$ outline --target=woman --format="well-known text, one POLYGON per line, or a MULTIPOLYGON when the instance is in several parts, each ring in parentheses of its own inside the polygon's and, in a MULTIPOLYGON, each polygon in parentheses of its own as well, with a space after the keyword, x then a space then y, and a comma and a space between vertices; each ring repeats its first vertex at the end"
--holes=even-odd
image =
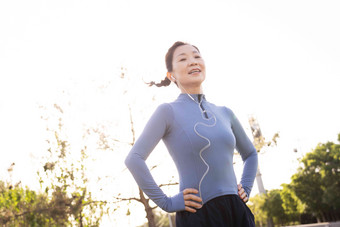
POLYGON ((159 207, 168 212, 176 212, 176 227, 187 226, 254 226, 254 217, 246 205, 255 177, 257 169, 257 152, 237 119, 231 110, 225 107, 217 106, 207 101, 202 89, 202 84, 205 79, 205 64, 197 47, 183 42, 175 42, 166 55, 167 76, 159 85, 151 81, 150 85, 167 86, 173 81, 182 92, 174 102, 161 104, 156 110, 146 125, 142 133, 126 158, 125 163, 131 172, 139 186, 149 198, 153 200, 159 207), (170 197, 164 194, 155 182, 145 162, 148 156, 161 139, 165 144, 176 165, 179 175, 180 191, 177 195, 170 197), (243 158, 244 166, 241 181, 238 186, 233 167, 233 156, 235 147, 243 158))

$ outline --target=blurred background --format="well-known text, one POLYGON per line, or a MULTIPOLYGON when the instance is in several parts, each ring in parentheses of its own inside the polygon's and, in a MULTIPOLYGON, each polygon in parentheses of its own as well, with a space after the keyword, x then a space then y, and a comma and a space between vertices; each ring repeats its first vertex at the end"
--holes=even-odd
MULTIPOLYGON (((259 162, 264 192, 255 181, 249 205, 254 212, 258 226, 295 224, 312 222, 335 221, 340 219, 340 151, 338 137, 340 130, 339 86, 340 82, 340 3, 336 1, 249 1, 235 2, 218 0, 206 1, 150 1, 124 0, 89 1, 85 0, 39 1, 0 1, 0 224, 12 225, 132 226, 174 226, 169 215, 163 212, 143 195, 124 164, 124 159, 150 116, 159 104, 175 100, 180 93, 176 86, 158 88, 148 87, 145 82, 163 80, 166 74, 165 54, 174 41, 184 41, 196 45, 200 50, 206 64, 207 76, 203 86, 207 98, 210 102, 232 108, 251 139, 255 140, 249 119, 254 118, 261 130, 259 162), (153 208, 151 212, 145 212, 146 207, 153 208)), ((147 161, 153 175, 166 194, 173 195, 178 191, 178 178, 176 168, 161 141, 147 161)), ((242 174, 242 160, 235 153, 234 165, 237 177, 242 174)))

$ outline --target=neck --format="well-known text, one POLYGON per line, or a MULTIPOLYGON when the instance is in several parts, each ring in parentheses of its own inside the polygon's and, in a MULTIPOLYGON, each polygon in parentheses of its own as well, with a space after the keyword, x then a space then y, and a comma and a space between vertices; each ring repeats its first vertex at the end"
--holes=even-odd
POLYGON ((193 88, 185 88, 181 86, 179 87, 182 93, 191 94, 203 94, 203 90, 202 86, 197 87, 193 88))

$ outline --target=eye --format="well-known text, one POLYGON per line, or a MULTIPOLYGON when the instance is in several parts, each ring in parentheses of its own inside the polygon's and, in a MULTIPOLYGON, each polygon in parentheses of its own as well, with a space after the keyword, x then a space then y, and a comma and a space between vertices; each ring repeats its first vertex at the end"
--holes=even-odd
POLYGON ((195 58, 201 58, 201 56, 197 55, 196 54, 195 58))
POLYGON ((187 58, 182 58, 178 61, 185 61, 186 59, 187 58))

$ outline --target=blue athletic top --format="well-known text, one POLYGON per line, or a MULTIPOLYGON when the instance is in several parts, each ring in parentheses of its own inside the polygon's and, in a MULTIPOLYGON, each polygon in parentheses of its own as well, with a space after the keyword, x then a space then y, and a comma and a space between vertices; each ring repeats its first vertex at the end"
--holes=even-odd
POLYGON ((200 191, 197 195, 202 198, 203 204, 216 197, 229 194, 238 194, 237 183, 233 167, 233 156, 235 147, 240 154, 244 163, 243 173, 240 182, 249 197, 257 171, 258 159, 256 150, 246 134, 238 120, 232 111, 225 107, 215 105, 207 101, 204 95, 196 95, 181 94, 174 102, 161 104, 156 110, 146 125, 142 133, 134 145, 126 158, 125 163, 139 186, 149 198, 153 200, 159 207, 168 212, 180 211, 185 209, 183 194, 183 190, 187 188, 194 188, 200 191), (179 180, 180 192, 176 195, 169 197, 163 193, 154 180, 145 162, 146 159, 162 138, 177 168, 179 175, 179 180))

